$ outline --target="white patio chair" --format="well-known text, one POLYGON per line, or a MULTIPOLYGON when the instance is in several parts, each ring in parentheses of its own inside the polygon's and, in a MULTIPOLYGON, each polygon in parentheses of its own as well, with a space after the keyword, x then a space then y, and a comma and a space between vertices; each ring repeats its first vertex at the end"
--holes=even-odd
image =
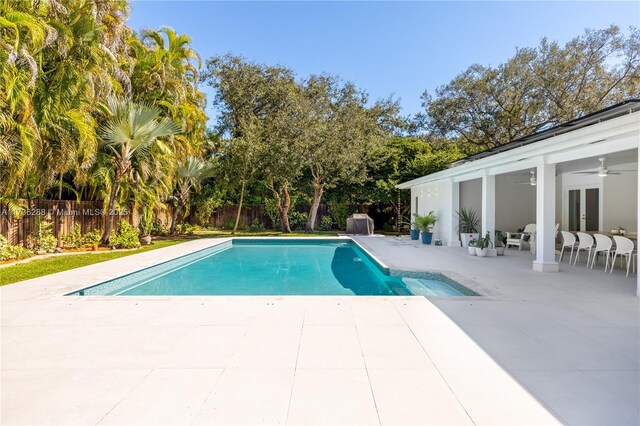
POLYGON ((591 258, 592 249, 594 248, 594 238, 589 234, 581 232, 577 232, 578 240, 578 244, 576 248, 576 255, 574 261, 574 266, 576 265, 581 251, 587 251, 587 262, 586 267, 589 267, 589 263, 591 258))
POLYGON ((507 232, 506 237, 507 237, 506 248, 508 248, 511 246, 516 246, 520 251, 524 245, 529 246, 529 241, 531 237, 535 234, 536 230, 536 224, 527 224, 522 233, 517 233, 507 232))
POLYGON ((590 268, 593 269, 594 264, 599 253, 603 253, 605 256, 605 272, 607 271, 609 263, 613 242, 610 237, 602 234, 595 234, 594 236, 596 244, 593 254, 590 268))
POLYGON ((629 271, 629 267, 633 262, 633 273, 635 273, 635 262, 634 264, 635 256, 634 245, 633 241, 628 238, 620 236, 613 236, 616 246, 613 258, 611 265, 610 273, 612 273, 615 263, 616 258, 619 254, 621 258, 621 268, 622 266, 622 258, 625 258, 626 262, 626 275, 628 278, 629 271))
POLYGON ((563 239, 559 262, 562 262, 563 256, 565 249, 571 248, 569 264, 571 264, 573 257, 573 253, 576 246, 576 236, 570 232, 564 231, 560 231, 563 239))

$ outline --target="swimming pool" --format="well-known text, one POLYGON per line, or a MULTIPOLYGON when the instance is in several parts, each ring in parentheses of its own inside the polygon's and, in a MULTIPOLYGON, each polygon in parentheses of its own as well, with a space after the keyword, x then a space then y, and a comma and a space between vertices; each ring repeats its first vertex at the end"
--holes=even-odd
POLYGON ((356 295, 379 296, 408 295, 446 296, 472 296, 476 293, 440 274, 395 271, 391 272, 352 240, 344 238, 330 239, 288 239, 235 239, 120 277, 73 292, 67 296, 106 295, 110 296, 225 295, 356 295))

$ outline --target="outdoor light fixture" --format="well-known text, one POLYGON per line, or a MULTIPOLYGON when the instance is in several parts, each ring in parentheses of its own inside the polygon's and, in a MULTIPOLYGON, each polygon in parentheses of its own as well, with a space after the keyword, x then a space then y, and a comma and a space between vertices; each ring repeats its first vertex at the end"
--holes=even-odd
POLYGON ((600 167, 598 169, 598 176, 601 177, 605 177, 607 176, 609 171, 608 170, 605 166, 604 163, 605 159, 606 158, 602 157, 598 159, 601 163, 600 167))
POLYGON ((536 176, 535 175, 535 171, 533 170, 531 171, 530 172, 531 176, 529 181, 531 186, 536 186, 537 184, 536 176))

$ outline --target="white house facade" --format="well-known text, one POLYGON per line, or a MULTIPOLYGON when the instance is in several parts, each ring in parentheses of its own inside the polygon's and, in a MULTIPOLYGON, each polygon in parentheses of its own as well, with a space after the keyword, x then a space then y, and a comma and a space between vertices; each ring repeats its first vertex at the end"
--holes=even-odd
MULTIPOLYGON (((544 272, 558 271, 559 267, 556 257, 556 224, 560 230, 605 233, 612 229, 625 228, 630 236, 637 236, 640 207, 638 168, 640 141, 640 100, 633 99, 613 106, 589 115, 520 139, 494 149, 481 152, 451 164, 448 169, 399 184, 398 189, 411 189, 411 213, 424 214, 433 210, 439 218, 433 234, 446 245, 460 246, 456 211, 462 208, 477 210, 481 218, 481 234, 488 232, 493 236, 496 229, 506 232, 515 231, 529 223, 536 223, 534 270, 544 272)), ((638 281, 638 293, 640 297, 640 281, 638 281)))

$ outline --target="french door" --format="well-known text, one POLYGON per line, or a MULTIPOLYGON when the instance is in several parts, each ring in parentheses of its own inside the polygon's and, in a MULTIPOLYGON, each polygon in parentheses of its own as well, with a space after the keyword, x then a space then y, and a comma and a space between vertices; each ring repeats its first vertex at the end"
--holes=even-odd
POLYGON ((579 231, 583 232, 598 231, 601 229, 602 215, 601 190, 601 186, 585 186, 581 187, 568 187, 565 196, 566 203, 567 225, 568 230, 574 232, 579 231))

